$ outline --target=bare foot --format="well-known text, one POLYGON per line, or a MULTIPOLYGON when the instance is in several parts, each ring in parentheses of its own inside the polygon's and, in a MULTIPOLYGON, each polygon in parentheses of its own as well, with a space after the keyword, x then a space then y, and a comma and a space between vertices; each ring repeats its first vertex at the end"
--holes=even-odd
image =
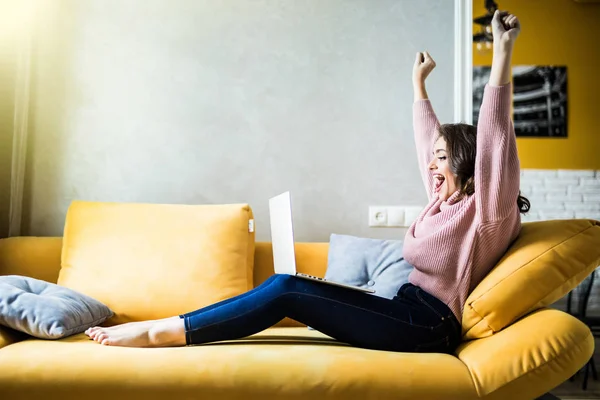
POLYGON ((93 340, 101 344, 109 346, 138 347, 157 347, 180 346, 186 345, 184 321, 178 317, 173 317, 160 320, 130 323, 107 328, 97 327, 88 329, 85 333, 93 340))
POLYGON ((136 323, 138 330, 142 326, 146 326, 150 327, 161 320, 149 320, 147 321, 131 322, 112 326, 108 327, 101 327, 97 326, 89 328, 85 331, 85 334, 94 340, 99 333, 108 331, 109 332, 115 330, 121 330, 126 327, 130 327, 136 323))

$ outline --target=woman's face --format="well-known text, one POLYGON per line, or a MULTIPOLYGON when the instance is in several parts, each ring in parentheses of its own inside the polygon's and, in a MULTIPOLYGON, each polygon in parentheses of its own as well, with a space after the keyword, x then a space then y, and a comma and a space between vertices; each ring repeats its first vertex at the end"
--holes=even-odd
POLYGON ((448 157, 446 146, 446 141, 440 136, 436 141, 433 148, 433 154, 434 156, 428 167, 433 177, 435 185, 434 188, 434 193, 437 193, 440 199, 444 201, 446 200, 454 193, 458 190, 457 180, 457 176, 451 172, 448 157))

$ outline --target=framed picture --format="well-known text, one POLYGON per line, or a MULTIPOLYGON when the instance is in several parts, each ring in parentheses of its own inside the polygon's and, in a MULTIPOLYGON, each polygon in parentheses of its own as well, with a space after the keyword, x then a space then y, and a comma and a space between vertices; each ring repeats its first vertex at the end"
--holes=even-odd
POLYGON ((567 137, 567 68, 559 66, 514 66, 513 71, 513 117, 516 135, 520 137, 567 137))
MULTIPOLYGON (((513 80, 513 120, 517 137, 544 137, 567 138, 567 68, 563 66, 516 66, 512 68, 513 80)), ((488 83, 491 69, 489 66, 476 66, 473 70, 473 123, 477 125, 485 85, 488 83)))
POLYGON ((491 67, 487 66, 475 66, 473 69, 473 123, 476 127, 478 122, 479 116, 479 112, 482 102, 485 85, 488 83, 490 75, 491 67))

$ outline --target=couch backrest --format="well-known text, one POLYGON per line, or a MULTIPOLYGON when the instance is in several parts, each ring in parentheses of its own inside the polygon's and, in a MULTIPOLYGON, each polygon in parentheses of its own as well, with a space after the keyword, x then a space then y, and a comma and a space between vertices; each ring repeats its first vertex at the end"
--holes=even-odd
MULTIPOLYGON (((524 224, 521 234, 500 262, 470 295, 465 306, 462 324, 465 338, 472 339, 491 335, 509 325, 517 319, 536 309, 549 305, 564 296, 600 264, 600 222, 589 220, 567 220, 538 222, 524 224)), ((60 267, 62 238, 21 237, 0 240, 0 275, 16 274, 56 282, 60 267)), ((328 243, 296 243, 298 271, 324 277, 327 265, 328 243)), ((260 242, 256 244, 254 256, 253 286, 257 286, 274 273, 271 243, 260 242)), ((279 325, 296 326, 301 325, 290 320, 285 320, 279 325)))
POLYGON ((53 283, 57 282, 61 264, 62 237, 13 237, 0 240, 0 275, 20 275, 42 280, 53 283))

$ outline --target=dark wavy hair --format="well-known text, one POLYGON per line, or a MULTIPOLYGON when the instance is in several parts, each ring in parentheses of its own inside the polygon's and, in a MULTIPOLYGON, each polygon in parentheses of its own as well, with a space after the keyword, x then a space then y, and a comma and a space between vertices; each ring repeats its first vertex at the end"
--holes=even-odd
MULTIPOLYGON (((474 174, 476 154, 476 145, 477 131, 475 126, 458 122, 457 124, 444 124, 439 127, 438 133, 446 142, 450 170, 457 176, 460 194, 472 195, 475 190, 474 174)), ((527 213, 530 209, 530 201, 519 192, 516 202, 521 213, 527 213)))

